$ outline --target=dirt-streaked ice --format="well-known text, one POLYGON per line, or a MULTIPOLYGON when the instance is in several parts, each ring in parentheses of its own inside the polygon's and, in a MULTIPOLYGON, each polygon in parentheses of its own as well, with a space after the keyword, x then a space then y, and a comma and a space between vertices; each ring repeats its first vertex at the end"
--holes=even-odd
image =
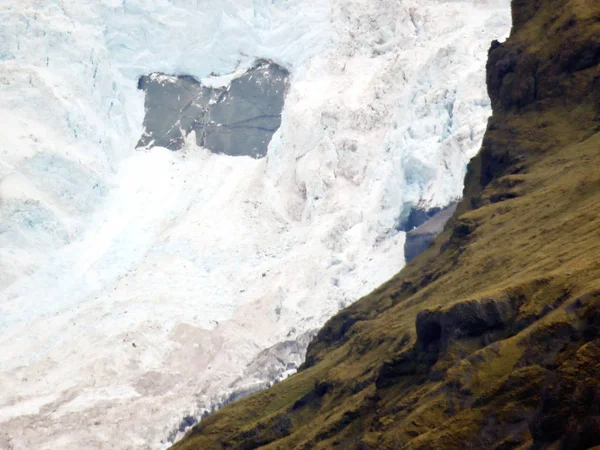
MULTIPOLYGON (((506 36, 510 26, 510 0, 299 0, 4 0, 0 5, 0 343, 0 449, 126 449, 161 448, 186 413, 197 415, 226 399, 229 394, 289 373, 287 364, 261 372, 266 349, 284 341, 302 340, 336 311, 382 283, 402 267, 404 234, 395 230, 399 219, 414 204, 443 205, 460 195, 466 163, 478 150, 490 108, 483 77, 489 41, 506 36), (133 151, 142 130, 144 97, 136 88, 138 77, 155 72, 192 75, 198 78, 242 72, 257 58, 267 58, 287 67, 293 75, 280 127, 264 160, 216 155, 193 145, 193 135, 185 149, 175 154, 159 147, 143 153, 133 151)), ((293 345, 277 347, 278 357, 289 349, 288 361, 297 364, 302 355, 293 345)))

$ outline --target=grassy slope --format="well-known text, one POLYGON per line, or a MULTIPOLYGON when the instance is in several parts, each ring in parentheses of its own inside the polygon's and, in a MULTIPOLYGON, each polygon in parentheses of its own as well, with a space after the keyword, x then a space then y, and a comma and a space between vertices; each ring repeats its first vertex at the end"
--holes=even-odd
POLYGON ((600 227, 600 5, 596 0, 513 0, 514 29, 508 43, 492 45, 488 67, 488 86, 494 109, 481 152, 469 165, 464 198, 455 215, 434 245, 389 282, 332 318, 311 345, 305 366, 298 374, 268 390, 230 405, 199 423, 174 449, 324 449, 585 448, 600 444, 600 227))

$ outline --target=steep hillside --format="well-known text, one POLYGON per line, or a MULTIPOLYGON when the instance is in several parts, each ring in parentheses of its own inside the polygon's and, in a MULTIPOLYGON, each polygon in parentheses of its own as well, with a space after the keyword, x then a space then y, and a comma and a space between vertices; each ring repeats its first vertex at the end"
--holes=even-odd
POLYGON ((494 111, 479 155, 470 162, 462 203, 435 243, 393 279, 331 319, 310 346, 306 362, 300 373, 266 391, 236 403, 206 418, 176 446, 175 450, 230 448, 307 449, 438 449, 589 448, 600 443, 600 239, 600 4, 595 0, 513 0, 513 32, 505 44, 494 42, 489 53, 487 80, 494 111))

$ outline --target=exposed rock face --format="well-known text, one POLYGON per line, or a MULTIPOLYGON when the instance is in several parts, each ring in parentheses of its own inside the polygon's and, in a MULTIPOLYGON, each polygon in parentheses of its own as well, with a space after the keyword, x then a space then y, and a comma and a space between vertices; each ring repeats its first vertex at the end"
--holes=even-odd
POLYGON ((407 263, 427 249, 431 243, 443 230, 445 225, 455 212, 457 205, 458 204, 454 203, 441 210, 438 209, 435 214, 419 225, 407 232, 404 249, 405 259, 407 263))
POLYGON ((411 208, 408 215, 405 219, 401 221, 397 228, 399 231, 403 231, 408 232, 418 227, 440 212, 445 208, 436 207, 430 208, 418 206, 411 208))
POLYGON ((194 130, 198 146, 204 146, 215 153, 221 153, 233 156, 249 156, 260 159, 266 155, 270 140, 281 124, 281 115, 288 86, 290 74, 286 69, 274 63, 260 60, 254 67, 241 76, 232 80, 231 84, 225 88, 209 88, 190 76, 180 76, 174 77, 157 73, 139 78, 138 88, 146 92, 144 126, 145 130, 136 147, 148 147, 161 146, 173 150, 181 149, 188 134, 194 130))

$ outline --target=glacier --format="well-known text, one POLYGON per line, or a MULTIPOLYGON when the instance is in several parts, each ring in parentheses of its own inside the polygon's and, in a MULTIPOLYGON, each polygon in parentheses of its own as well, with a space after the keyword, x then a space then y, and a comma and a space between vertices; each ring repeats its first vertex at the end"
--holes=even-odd
POLYGON ((415 205, 445 206, 460 196, 467 161, 478 151, 490 111, 483 72, 490 40, 506 38, 510 29, 510 0, 382 0, 376 3, 358 0, 5 0, 0 5, 0 385, 0 449, 117 449, 166 448, 178 435, 182 416, 198 417, 238 395, 287 377, 301 362, 309 337, 334 313, 382 283, 403 268, 404 233, 397 226, 415 205), (208 85, 239 76, 261 57, 286 67, 292 76, 280 126, 264 159, 218 155, 197 146, 192 135, 179 153, 160 148, 136 151, 144 117, 144 95, 136 89, 139 77, 157 72, 193 76, 208 85))

